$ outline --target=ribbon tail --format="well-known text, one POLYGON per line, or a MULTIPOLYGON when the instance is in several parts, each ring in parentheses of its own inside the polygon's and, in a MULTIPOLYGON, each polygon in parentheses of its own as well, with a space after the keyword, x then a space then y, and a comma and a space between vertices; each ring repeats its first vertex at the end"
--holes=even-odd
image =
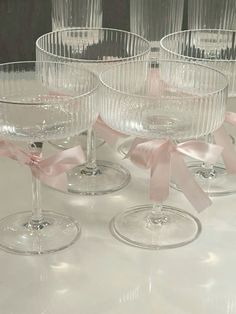
POLYGON ((221 146, 224 148, 222 154, 223 160, 228 173, 233 174, 235 174, 236 172, 236 153, 234 149, 234 145, 233 145, 230 137, 223 126, 222 125, 219 129, 214 132, 214 137, 216 144, 221 146))
POLYGON ((150 190, 150 199, 155 202, 160 203, 162 203, 168 198, 169 194, 170 172, 171 171, 170 166, 170 157, 169 153, 164 150, 164 151, 160 153, 154 165, 153 165, 151 169, 150 190))
POLYGON ((49 177, 41 176, 41 181, 47 185, 51 187, 61 191, 66 192, 68 191, 68 184, 67 175, 64 173, 61 174, 57 176, 51 177, 49 177))
POLYGON ((84 164, 86 161, 83 150, 82 150, 81 146, 75 146, 75 147, 62 151, 59 152, 53 155, 46 159, 40 161, 39 165, 39 169, 40 169, 42 173, 49 177, 53 176, 57 176, 72 169, 78 165, 84 164))
POLYGON ((222 153, 223 149, 223 147, 218 145, 207 143, 202 142, 194 140, 190 140, 179 144, 177 146, 177 151, 182 153, 183 154, 192 158, 212 164, 215 164, 219 157, 222 153))
POLYGON ((54 176, 48 176, 32 167, 31 169, 32 173, 32 175, 42 182, 46 185, 51 187, 57 190, 64 191, 62 192, 67 192, 68 190, 68 182, 66 173, 62 173, 58 175, 54 176))
POLYGON ((176 153, 173 153, 172 156, 171 161, 172 171, 171 171, 173 179, 178 186, 195 209, 199 212, 203 211, 205 209, 211 205, 212 203, 210 199, 207 194, 201 188, 197 183, 186 165, 183 158, 180 154, 176 153))
POLYGON ((65 192, 68 191, 68 181, 66 172, 72 169, 78 165, 83 164, 85 160, 84 154, 82 149, 79 145, 75 147, 71 148, 58 153, 44 160, 41 160, 37 166, 33 165, 31 167, 32 174, 41 181, 45 184, 54 188, 65 192))
POLYGON ((3 141, 0 141, 0 156, 5 157, 12 158, 10 159, 15 160, 24 165, 26 163, 30 160, 30 155, 19 148, 14 144, 10 143, 12 142, 5 141, 1 140, 3 141))

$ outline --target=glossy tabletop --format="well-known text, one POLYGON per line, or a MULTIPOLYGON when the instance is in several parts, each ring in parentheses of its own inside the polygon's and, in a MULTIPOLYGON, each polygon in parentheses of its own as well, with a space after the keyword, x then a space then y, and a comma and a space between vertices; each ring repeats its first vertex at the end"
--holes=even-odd
MULTIPOLYGON (((82 233, 80 238, 74 245, 63 251, 53 254, 38 256, 21 256, 0 251, 0 314, 7 314, 158 314, 236 314, 236 195, 214 198, 212 206, 199 215, 194 210, 180 192, 172 190, 167 203, 186 210, 198 216, 202 224, 202 231, 198 239, 184 247, 168 250, 150 251, 128 246, 116 240, 109 231, 109 222, 114 215, 133 205, 149 203, 148 196, 148 171, 136 167, 127 160, 122 160, 121 156, 106 145, 98 150, 98 155, 118 161, 130 169, 132 177, 130 184, 125 189, 109 195, 89 197, 65 194, 43 186, 43 203, 45 208, 68 214, 78 220, 82 226, 82 233)), ((0 158, 0 218, 18 211, 30 210, 31 200, 30 172, 28 168, 6 158, 0 158)), ((56 150, 47 143, 44 148, 47 154, 56 150)))

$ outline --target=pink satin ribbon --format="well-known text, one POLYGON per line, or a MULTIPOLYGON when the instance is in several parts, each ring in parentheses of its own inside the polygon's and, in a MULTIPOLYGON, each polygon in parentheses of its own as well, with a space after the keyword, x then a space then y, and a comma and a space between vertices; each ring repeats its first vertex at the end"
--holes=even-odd
POLYGON ((46 159, 41 159, 41 156, 36 154, 26 152, 21 149, 15 145, 9 142, 5 141, 0 141, 0 156, 4 156, 16 160, 20 163, 26 165, 30 167, 33 175, 41 181, 55 188, 63 191, 67 191, 67 177, 65 172, 73 168, 78 165, 85 163, 85 157, 82 148, 78 146, 59 152, 53 155, 46 159))
POLYGON ((137 165, 151 170, 150 191, 150 196, 151 200, 161 203, 166 200, 169 194, 169 188, 170 176, 179 187, 196 210, 200 212, 211 205, 211 201, 207 194, 202 190, 193 177, 185 163, 184 159, 184 155, 194 158, 198 160, 214 164, 221 153, 223 148, 216 145, 195 141, 189 141, 175 145, 169 139, 165 140, 148 140, 136 139, 133 144, 127 156, 137 165))
POLYGON ((106 141, 109 145, 114 146, 116 145, 118 140, 121 138, 127 138, 128 136, 120 132, 116 131, 105 124, 101 118, 102 117, 98 117, 98 118, 95 124, 94 123, 94 128, 97 134, 106 141))
MULTIPOLYGON (((236 174, 236 154, 234 146, 230 137, 223 126, 222 125, 219 129, 214 132, 214 136, 215 142, 216 144, 221 146, 224 148, 222 154, 222 155, 226 169, 229 174, 236 174)), ((226 122, 236 126, 236 113, 232 112, 226 112, 225 121, 226 122)))
POLYGON ((232 112, 226 112, 225 118, 225 122, 227 122, 235 126, 236 126, 236 113, 232 112))

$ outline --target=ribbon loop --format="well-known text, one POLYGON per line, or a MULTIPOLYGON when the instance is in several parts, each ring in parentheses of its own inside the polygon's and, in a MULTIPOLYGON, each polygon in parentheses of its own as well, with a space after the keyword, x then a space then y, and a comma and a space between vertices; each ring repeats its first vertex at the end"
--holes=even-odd
POLYGON ((85 163, 85 157, 82 148, 78 146, 59 152, 53 155, 46 159, 41 159, 41 154, 31 153, 25 152, 21 149, 15 145, 9 142, 4 141, 0 141, 0 156, 8 157, 30 167, 33 175, 40 180, 46 184, 63 191, 67 191, 67 177, 65 172, 73 168, 78 165, 85 163))
POLYGON ((99 116, 95 124, 94 125, 94 129, 99 136, 105 140, 108 144, 112 146, 116 146, 118 141, 122 138, 123 139, 128 137, 126 134, 116 131, 104 123, 100 116, 99 116))
POLYGON ((199 141, 195 140, 190 140, 185 142, 178 144, 177 143, 176 150, 181 153, 183 153, 182 154, 195 159, 201 161, 207 162, 213 164, 216 162, 223 150, 223 149, 224 148, 219 145, 212 144, 199 141))

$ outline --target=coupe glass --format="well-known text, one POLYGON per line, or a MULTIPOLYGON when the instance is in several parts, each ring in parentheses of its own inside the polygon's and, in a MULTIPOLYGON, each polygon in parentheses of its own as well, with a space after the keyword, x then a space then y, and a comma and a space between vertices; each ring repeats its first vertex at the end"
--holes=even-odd
POLYGON ((191 29, 232 29, 230 30, 236 29, 236 0, 188 0, 188 28, 191 29))
MULTIPOLYGON (((102 90, 101 115, 105 122, 116 130, 135 136, 152 139, 170 139, 174 141, 187 139, 204 135, 218 128, 224 120, 226 95, 227 91, 227 81, 224 75, 214 69, 193 63, 160 60, 159 62, 147 61, 131 62, 111 67, 99 76, 103 86, 102 90)), ((161 249, 182 246, 196 239, 200 231, 200 225, 198 219, 186 212, 171 206, 159 204, 152 205, 140 205, 119 214, 112 220, 111 225, 112 231, 117 238, 131 245, 151 249, 161 249)))
POLYGON ((102 17, 103 13, 102 8, 102 0, 52 0, 52 30, 56 30, 74 27, 102 27, 102 17))
MULTIPOLYGON (((129 60, 141 60, 149 57, 150 43, 138 35, 123 31, 103 28, 86 29, 76 28, 71 29, 61 30, 49 33, 42 36, 36 41, 36 54, 37 60, 51 60, 69 63, 74 65, 81 64, 92 71, 98 73, 115 63, 127 62, 129 60)), ((87 160, 86 165, 76 167, 72 172, 68 173, 69 183, 68 188, 69 192, 91 195, 104 194, 116 191, 126 186, 130 180, 130 174, 125 168, 118 164, 102 160, 96 160, 96 149, 94 133, 91 127, 88 131, 87 160)))
MULTIPOLYGON (((179 59, 191 62, 196 62, 213 67, 219 70, 227 76, 229 82, 229 86, 227 110, 235 112, 236 108, 236 45, 235 38, 236 32, 230 30, 206 29, 204 30, 189 30, 166 35, 161 41, 161 56, 166 59, 179 59)), ((229 175, 226 170, 224 164, 219 163, 213 167, 213 165, 203 164, 202 165, 197 162, 192 162, 189 166, 202 188, 212 196, 218 196, 236 193, 236 175, 229 175)), ((213 141, 212 136, 208 136, 208 141, 213 141)))
MULTIPOLYGON (((96 119, 97 111, 94 101, 99 83, 98 77, 81 67, 74 68, 62 63, 29 61, 12 63, 0 64, 0 136, 6 140, 11 140, 28 143, 29 151, 33 159, 40 159, 41 154, 42 142, 76 134, 80 131, 88 128, 96 119)), ((32 213, 26 211, 10 215, 0 220, 0 247, 11 252, 22 254, 42 254, 62 250, 76 241, 80 234, 80 226, 74 219, 51 211, 42 211, 40 191, 40 181, 33 175, 32 180, 32 213)))
MULTIPOLYGON (((103 13, 102 6, 102 0, 52 0, 52 30, 55 31, 60 29, 76 27, 102 27, 102 17, 103 13)), ((85 131, 80 134, 74 137, 70 137, 51 142, 49 143, 57 148, 62 149, 67 149, 75 146, 79 143, 86 151, 87 135, 87 131, 85 131)), ((104 140, 98 137, 96 140, 96 146, 97 148, 104 144, 104 140)))

